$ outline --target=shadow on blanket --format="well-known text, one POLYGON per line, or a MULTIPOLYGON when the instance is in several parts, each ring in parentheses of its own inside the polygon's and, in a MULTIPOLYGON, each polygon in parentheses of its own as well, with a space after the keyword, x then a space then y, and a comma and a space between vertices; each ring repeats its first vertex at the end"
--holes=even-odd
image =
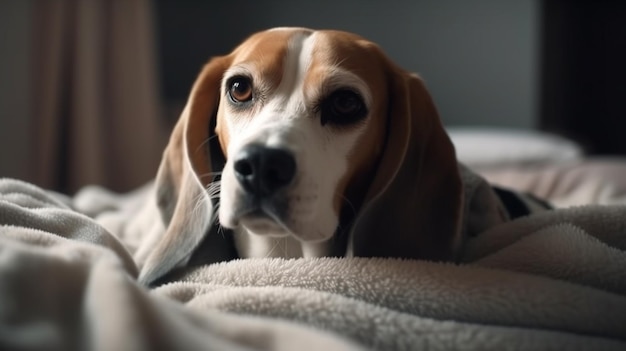
POLYGON ((588 206, 544 212, 500 225, 466 242, 464 263, 459 265, 407 260, 354 258, 282 259, 247 259, 199 267, 184 273, 179 279, 150 291, 136 284, 138 248, 146 234, 139 231, 159 223, 138 224, 149 187, 121 197, 93 187, 69 199, 22 182, 5 179, 0 181, 0 349, 34 350, 109 349, 122 350, 201 349, 209 346, 222 350, 359 350, 456 349, 481 350, 522 349, 562 349, 625 350, 626 342, 626 206, 588 206))

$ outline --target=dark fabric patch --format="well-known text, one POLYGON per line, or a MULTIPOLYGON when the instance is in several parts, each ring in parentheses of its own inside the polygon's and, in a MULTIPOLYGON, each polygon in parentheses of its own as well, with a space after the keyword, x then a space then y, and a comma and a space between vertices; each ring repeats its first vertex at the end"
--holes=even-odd
POLYGON ((533 194, 529 193, 524 193, 525 197, 526 196, 537 204, 545 208, 546 209, 554 209, 554 206, 547 201, 538 197, 533 194))
POLYGON ((494 186, 493 188, 496 193, 505 207, 511 218, 512 219, 524 216, 529 215, 531 211, 530 210, 523 200, 520 199, 520 195, 512 191, 494 186))

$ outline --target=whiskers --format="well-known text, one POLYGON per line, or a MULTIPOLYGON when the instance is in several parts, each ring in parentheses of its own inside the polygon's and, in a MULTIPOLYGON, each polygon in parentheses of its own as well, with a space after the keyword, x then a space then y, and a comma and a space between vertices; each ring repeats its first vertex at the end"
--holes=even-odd
POLYGON ((274 252, 282 246, 283 256, 284 257, 286 257, 287 252, 286 247, 286 245, 282 245, 280 244, 285 244, 280 240, 275 240, 270 250, 265 254, 263 258, 269 258, 274 257, 273 254, 274 252))
MULTIPOLYGON (((221 204, 220 200, 221 186, 221 180, 214 180, 208 184, 205 190, 208 196, 209 202, 210 200, 213 206, 213 210, 211 219, 211 223, 217 225, 217 232, 223 236, 224 238, 225 234, 225 229, 221 225, 219 221, 219 209, 221 204)), ((221 174, 221 172, 213 172, 209 174, 214 177, 219 177, 221 174)))
MULTIPOLYGON (((210 220, 211 224, 218 224, 218 231, 223 233, 223 229, 217 220, 219 211, 220 202, 221 180, 222 171, 218 171, 216 172, 209 172, 201 174, 198 174, 198 177, 203 184, 208 178, 210 181, 205 189, 206 193, 211 204, 213 208, 212 216, 210 220)), ((199 152, 202 148, 207 146, 210 141, 217 137, 217 135, 212 135, 206 139, 196 148, 195 153, 199 152)), ((201 197, 196 201, 203 201, 203 197, 201 197)))
POLYGON ((212 182, 218 181, 221 177, 222 173, 221 171, 219 172, 210 172, 199 174, 198 177, 200 180, 204 180, 208 178, 212 179, 212 180, 208 187, 210 187, 212 182))
POLYGON ((340 212, 339 218, 336 229, 334 235, 329 239, 335 243, 340 242, 343 238, 344 231, 348 229, 350 225, 357 215, 357 210, 353 203, 344 195, 342 193, 340 196, 343 204, 342 209, 340 212))
POLYGON ((357 216, 356 215, 357 211, 356 208, 350 199, 348 199, 345 195, 341 194, 341 202, 348 206, 344 206, 348 208, 349 208, 351 212, 351 217, 357 216))
POLYGON ((209 197, 209 199, 214 200, 218 203, 219 203, 221 187, 221 180, 217 180, 210 182, 206 188, 207 189, 205 189, 209 197))
POLYGON ((212 135, 206 139, 200 144, 198 146, 195 151, 196 153, 200 151, 201 149, 202 148, 206 146, 211 140, 217 137, 217 135, 213 134, 215 135, 212 135))
MULTIPOLYGON (((217 232, 222 234, 224 237, 224 229, 220 224, 218 218, 220 199, 221 181, 217 180, 209 183, 205 189, 197 194, 193 200, 193 205, 190 218, 195 218, 198 220, 203 221, 207 226, 217 225, 217 232), (209 211, 211 215, 207 222, 206 217, 209 211)), ((222 172, 214 172, 210 175, 220 174, 222 172)))

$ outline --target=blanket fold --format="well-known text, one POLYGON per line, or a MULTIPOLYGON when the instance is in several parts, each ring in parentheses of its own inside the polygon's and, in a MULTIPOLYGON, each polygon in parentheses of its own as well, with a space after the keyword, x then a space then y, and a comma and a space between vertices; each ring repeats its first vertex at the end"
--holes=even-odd
MULTIPOLYGON (((282 303, 274 303, 272 309, 265 312, 278 316, 300 304, 305 297, 328 293, 387 308, 395 311, 432 319, 486 324, 523 327, 584 333, 602 336, 626 336, 626 298, 607 292, 554 279, 497 269, 408 260, 355 258, 351 259, 322 258, 293 260, 273 259, 246 259, 199 268, 179 280, 155 290, 192 305, 201 301, 217 303, 214 299, 207 299, 205 295, 215 296, 217 291, 228 290, 227 306, 237 302, 246 301, 244 306, 235 305, 237 309, 253 308, 251 296, 236 298, 237 294, 248 295, 248 290, 253 288, 278 287, 283 294, 286 289, 299 292, 300 298, 282 303), (180 284, 186 282, 195 284, 180 284)), ((317 310, 327 310, 326 301, 321 299, 317 310)), ((367 323, 359 320, 356 324, 367 323)))
POLYGON ((517 349, 626 350, 626 206, 588 206, 545 212, 498 225, 466 241, 462 264, 375 258, 244 259, 194 268, 184 272, 165 285, 149 290, 135 281, 142 253, 135 250, 151 236, 144 231, 160 224, 143 205, 152 194, 148 187, 123 198, 93 187, 71 199, 19 181, 0 179, 0 350, 140 350, 193 349, 246 350, 384 350, 441 349, 486 350, 517 349))

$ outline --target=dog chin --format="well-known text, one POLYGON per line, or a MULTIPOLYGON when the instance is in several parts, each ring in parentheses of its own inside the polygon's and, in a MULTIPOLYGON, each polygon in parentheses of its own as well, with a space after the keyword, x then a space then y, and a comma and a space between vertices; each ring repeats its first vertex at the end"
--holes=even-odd
POLYGON ((294 235, 283 226, 277 223, 273 220, 269 218, 257 217, 253 218, 242 218, 239 222, 242 228, 243 228, 248 232, 255 235, 273 237, 279 238, 294 235))
POLYGON ((305 243, 317 243, 329 240, 333 235, 337 224, 331 221, 309 220, 301 222, 279 217, 276 213, 268 214, 267 209, 262 209, 243 211, 228 211, 222 206, 219 214, 221 227, 236 231, 243 230, 249 234, 266 237, 279 238, 291 237, 296 240, 305 243))
POLYGON ((250 218, 241 218, 239 221, 240 228, 245 229, 249 234, 274 238, 283 238, 290 237, 302 243, 318 243, 327 241, 332 235, 327 236, 323 235, 312 235, 320 233, 316 233, 301 232, 288 227, 284 224, 276 222, 274 219, 267 217, 254 217, 250 218))

